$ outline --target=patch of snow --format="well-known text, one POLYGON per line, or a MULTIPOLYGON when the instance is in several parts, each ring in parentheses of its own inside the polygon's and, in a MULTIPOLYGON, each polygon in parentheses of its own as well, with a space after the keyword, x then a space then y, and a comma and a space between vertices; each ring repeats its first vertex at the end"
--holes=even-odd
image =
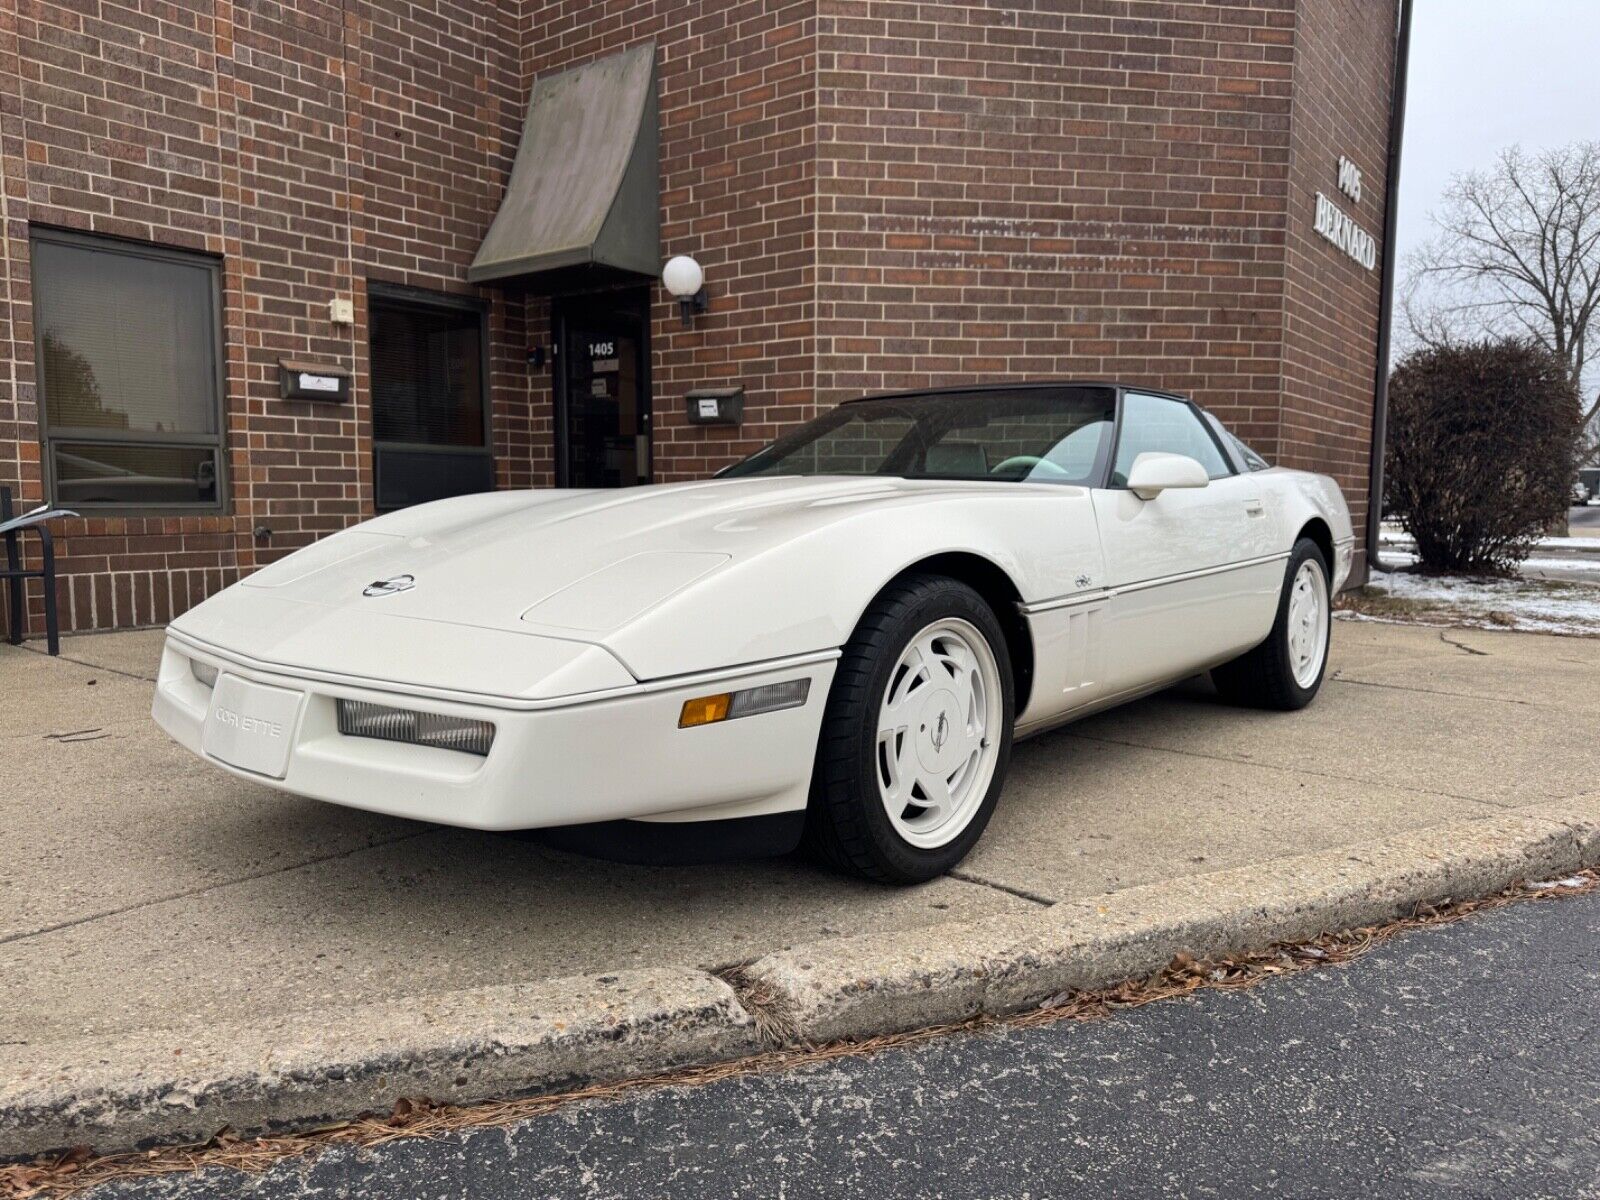
POLYGON ((1526 885, 1530 888, 1540 890, 1548 890, 1558 888, 1579 888, 1585 886, 1588 881, 1583 877, 1577 876, 1555 880, 1531 882, 1526 885))
MULTIPOLYGON (((1600 539, 1595 536, 1572 535, 1568 536, 1545 536, 1534 540, 1534 545, 1542 549, 1570 550, 1583 554, 1593 554, 1600 550, 1600 539)), ((1400 527, 1386 524, 1380 528, 1379 546, 1414 549, 1414 540, 1410 533, 1400 527)))
MULTIPOLYGON (((1533 556, 1520 563, 1520 569, 1524 570, 1556 572, 1579 581, 1588 582, 1591 577, 1596 582, 1600 582, 1600 557, 1563 557, 1533 556)), ((1380 552, 1379 561, 1381 565, 1393 568, 1401 568, 1413 566, 1419 561, 1414 549, 1396 549, 1386 545, 1380 552)))
MULTIPOLYGON (((1375 573, 1368 585, 1370 591, 1416 605, 1415 623, 1453 623, 1479 627, 1600 636, 1600 575, 1595 582, 1577 580, 1482 579, 1402 573, 1375 573)), ((1408 619, 1402 615, 1362 614, 1377 619, 1408 619)))
POLYGON ((1558 570, 1575 574, 1592 574, 1600 579, 1600 557, 1583 558, 1547 557, 1535 556, 1522 561, 1521 567, 1525 569, 1544 570, 1558 570))

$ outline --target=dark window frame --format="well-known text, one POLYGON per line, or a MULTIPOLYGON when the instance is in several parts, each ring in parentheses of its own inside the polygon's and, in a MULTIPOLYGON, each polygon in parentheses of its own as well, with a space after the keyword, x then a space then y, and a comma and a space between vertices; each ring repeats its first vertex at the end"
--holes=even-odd
POLYGON ((33 314, 38 436, 41 448, 41 472, 46 495, 54 505, 63 503, 58 495, 55 462, 57 447, 64 444, 91 444, 159 448, 210 448, 215 456, 216 502, 145 504, 71 502, 71 507, 98 516, 169 516, 226 514, 230 508, 229 469, 227 449, 226 372, 222 293, 222 260, 208 252, 165 247, 135 240, 39 225, 29 226, 30 278, 35 310, 33 314), (206 270, 210 274, 211 340, 213 362, 212 401, 217 430, 209 434, 168 433, 57 425, 49 417, 48 382, 45 376, 44 322, 38 319, 37 257, 32 249, 40 242, 206 270))
POLYGON ((490 477, 494 478, 494 457, 490 368, 489 303, 481 297, 440 292, 373 280, 367 280, 367 341, 368 345, 369 427, 373 432, 371 440, 373 467, 373 504, 378 512, 399 511, 377 503, 382 490, 380 478, 380 451, 393 450, 408 454, 432 454, 456 456, 483 455, 490 463, 490 477), (373 409, 377 402, 375 382, 372 376, 371 343, 375 311, 383 308, 441 313, 476 315, 478 322, 480 368, 479 385, 483 440, 481 447, 380 440, 375 434, 376 424, 373 409))

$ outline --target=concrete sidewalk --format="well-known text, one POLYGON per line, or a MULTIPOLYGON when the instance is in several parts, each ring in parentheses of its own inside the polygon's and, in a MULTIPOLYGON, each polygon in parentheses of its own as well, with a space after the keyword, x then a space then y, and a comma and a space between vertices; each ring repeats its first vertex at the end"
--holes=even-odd
POLYGON ((624 867, 566 855, 516 838, 418 825, 294 799, 210 769, 168 742, 147 716, 160 634, 148 632, 70 638, 55 662, 32 650, 0 647, 0 732, 7 780, 0 801, 9 850, 0 880, 0 1078, 10 1056, 36 1069, 56 1048, 110 1047, 156 1029, 247 1029, 294 1017, 310 1026, 350 1011, 403 1011, 416 998, 661 968, 718 968, 854 935, 888 933, 925 943, 930 925, 991 922, 1054 904, 1234 868, 1269 869, 1298 855, 1499 815, 1538 802, 1600 793, 1600 744, 1574 734, 1574 702, 1600 673, 1600 640, 1339 622, 1328 685, 1312 708, 1290 716, 1234 710, 1195 683, 1019 746, 1002 806, 980 846, 955 875, 916 889, 892 890, 844 881, 798 859, 682 869, 624 867))

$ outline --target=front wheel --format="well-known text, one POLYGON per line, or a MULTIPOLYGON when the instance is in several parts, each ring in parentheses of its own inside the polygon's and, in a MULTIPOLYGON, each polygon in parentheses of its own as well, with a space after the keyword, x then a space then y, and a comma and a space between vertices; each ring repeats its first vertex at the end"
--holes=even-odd
POLYGON ((1212 670, 1211 675, 1220 695, 1231 701, 1256 707, 1295 710, 1307 705, 1319 690, 1326 668, 1331 632, 1332 609, 1327 564, 1317 543, 1304 537, 1295 544, 1288 561, 1274 626, 1267 639, 1249 652, 1212 670))
POLYGON ((1003 632, 989 605, 969 586, 945 577, 915 576, 898 581, 876 599, 845 648, 831 689, 818 748, 805 836, 811 849, 836 868, 882 882, 905 884, 931 880, 959 863, 983 833, 1003 785, 1012 740, 1013 680, 1003 632))

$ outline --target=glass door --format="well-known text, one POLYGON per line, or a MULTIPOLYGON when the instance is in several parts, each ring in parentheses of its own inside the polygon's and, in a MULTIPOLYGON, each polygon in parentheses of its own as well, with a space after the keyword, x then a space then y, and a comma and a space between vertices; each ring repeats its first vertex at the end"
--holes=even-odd
POLYGON ((649 482, 651 473, 650 400, 647 292, 641 290, 555 299, 557 483, 562 486, 591 488, 627 486, 649 482))

